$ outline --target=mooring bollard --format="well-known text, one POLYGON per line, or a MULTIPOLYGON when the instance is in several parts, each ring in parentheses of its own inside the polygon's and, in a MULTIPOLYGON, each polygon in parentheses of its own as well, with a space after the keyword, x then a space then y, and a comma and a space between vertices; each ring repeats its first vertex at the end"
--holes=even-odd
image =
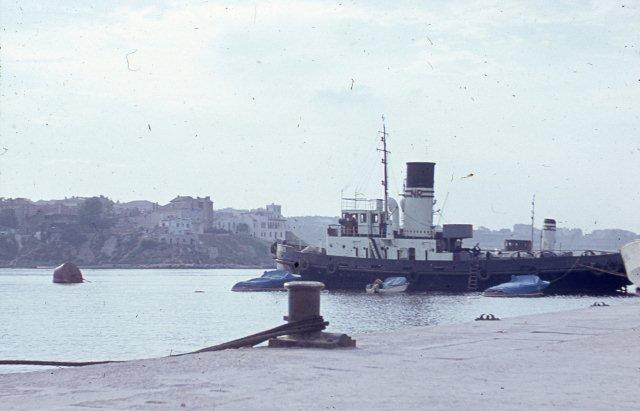
MULTIPOLYGON (((322 318, 320 314, 320 292, 324 288, 324 284, 320 282, 310 281, 296 281, 294 282, 285 283, 285 287, 288 291, 288 315, 283 318, 290 323, 318 318, 322 318)), ((288 335, 281 337, 273 338, 269 340, 269 347, 274 347, 278 348, 285 347, 332 348, 355 347, 356 341, 347 335, 339 333, 330 333, 319 331, 310 333, 288 335)))
POLYGON ((310 281, 297 281, 285 283, 284 287, 288 290, 288 314, 285 318, 285 321, 292 322, 310 319, 320 316, 320 292, 324 288, 324 284, 320 282, 310 281))

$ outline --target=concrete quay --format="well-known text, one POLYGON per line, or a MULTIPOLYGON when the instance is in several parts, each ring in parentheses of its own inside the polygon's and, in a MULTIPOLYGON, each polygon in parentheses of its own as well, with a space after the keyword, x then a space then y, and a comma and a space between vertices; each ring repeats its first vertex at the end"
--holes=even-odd
POLYGON ((640 301, 631 299, 619 305, 606 307, 587 307, 577 310, 505 319, 498 321, 476 321, 463 324, 403 329, 392 333, 357 335, 358 348, 333 350, 253 348, 85 367, 0 375, 0 408, 5 409, 249 409, 546 409, 640 409, 640 301))

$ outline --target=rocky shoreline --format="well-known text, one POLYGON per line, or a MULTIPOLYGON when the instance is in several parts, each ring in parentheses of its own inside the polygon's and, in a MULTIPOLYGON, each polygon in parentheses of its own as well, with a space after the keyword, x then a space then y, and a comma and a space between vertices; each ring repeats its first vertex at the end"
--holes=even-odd
POLYGON ((16 235, 9 235, 0 238, 0 267, 7 268, 53 267, 65 262, 72 262, 80 267, 91 268, 159 268, 163 269, 174 268, 233 268, 264 267, 269 268, 274 265, 270 251, 270 243, 246 236, 226 234, 212 234, 195 244, 167 244, 149 238, 143 233, 117 233, 110 230, 103 230, 86 236, 77 242, 56 233, 38 238, 16 235))

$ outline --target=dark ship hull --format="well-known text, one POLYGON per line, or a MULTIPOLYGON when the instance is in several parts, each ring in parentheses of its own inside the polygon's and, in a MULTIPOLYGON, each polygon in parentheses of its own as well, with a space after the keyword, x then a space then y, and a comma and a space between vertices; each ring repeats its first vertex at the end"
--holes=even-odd
POLYGON ((372 283, 377 279, 384 279, 395 276, 404 276, 411 282, 408 291, 431 291, 454 292, 481 291, 493 286, 510 281, 512 275, 534 274, 551 283, 546 292, 553 294, 611 294, 630 284, 626 274, 620 253, 603 253, 594 255, 529 257, 525 258, 472 256, 468 253, 455 254, 454 261, 408 260, 395 260, 347 257, 302 252, 291 246, 282 246, 275 260, 294 273, 300 274, 303 280, 323 282, 327 289, 364 290, 366 285, 372 283))

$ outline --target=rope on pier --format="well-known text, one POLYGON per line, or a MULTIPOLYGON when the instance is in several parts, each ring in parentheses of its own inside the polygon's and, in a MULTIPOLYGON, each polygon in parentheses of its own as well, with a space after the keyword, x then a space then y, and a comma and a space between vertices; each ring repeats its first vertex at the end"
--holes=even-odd
MULTIPOLYGON (((325 321, 322 316, 319 316, 308 319, 289 323, 235 340, 187 353, 168 356, 173 357, 208 352, 251 347, 277 337, 286 335, 307 334, 317 332, 324 330, 329 323, 325 321)), ((25 360, 0 360, 0 365, 22 365, 45 366, 57 366, 76 367, 102 364, 113 363, 119 363, 124 361, 93 361, 85 362, 63 361, 25 360)))
POLYGON ((45 366, 65 366, 72 367, 94 365, 110 363, 115 363, 122 362, 124 361, 109 361, 111 360, 102 361, 78 362, 60 361, 30 360, 0 360, 0 365, 22 365, 45 366))

